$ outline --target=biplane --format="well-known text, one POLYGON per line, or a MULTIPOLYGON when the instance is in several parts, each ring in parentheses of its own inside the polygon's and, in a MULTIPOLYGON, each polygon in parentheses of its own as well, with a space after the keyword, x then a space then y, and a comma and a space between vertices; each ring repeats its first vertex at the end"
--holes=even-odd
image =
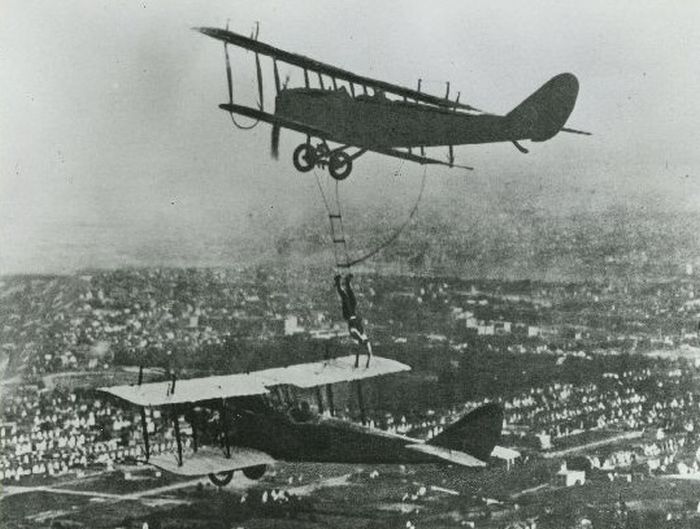
POLYGON ((350 176, 355 160, 369 151, 421 164, 431 164, 472 169, 455 163, 454 145, 511 142, 521 153, 529 152, 520 142, 526 140, 541 142, 548 140, 561 131, 588 135, 589 133, 564 126, 574 107, 579 89, 578 79, 571 73, 563 73, 552 78, 505 116, 488 113, 460 101, 460 94, 452 101, 448 82, 444 98, 421 92, 421 79, 416 90, 353 73, 258 41, 256 33, 248 37, 223 29, 203 27, 194 29, 224 43, 229 101, 218 106, 232 115, 237 114, 272 125, 271 154, 277 159, 280 130, 284 128, 306 135, 306 140, 293 150, 292 161, 298 172, 309 172, 315 167, 328 168, 330 175, 338 181, 350 176), (234 103, 231 68, 228 50, 229 44, 255 53, 259 100, 257 108, 234 103), (272 58, 276 94, 274 113, 266 112, 264 107, 263 80, 260 56, 272 58), (304 85, 293 88, 281 83, 278 62, 303 70, 304 85), (425 147, 447 146, 449 154, 446 161, 425 156, 425 147), (311 86, 315 77, 318 86, 311 86), (320 140, 313 146, 312 138, 320 140), (331 147, 329 141, 339 145, 331 147))
POLYGON ((409 366, 391 359, 375 356, 370 367, 354 367, 354 354, 323 361, 262 370, 248 373, 100 388, 100 390, 140 408, 145 459, 147 463, 172 473, 189 476, 207 476, 216 486, 225 486, 239 469, 249 479, 261 479, 269 465, 277 461, 330 462, 341 463, 448 463, 471 467, 484 467, 500 436, 503 419, 501 407, 495 404, 487 404, 469 413, 428 441, 424 441, 370 427, 367 423, 362 387, 362 380, 410 370, 409 366), (159 408, 173 425, 176 451, 151 455, 147 409, 159 408), (339 418, 335 410, 333 386, 345 382, 355 383, 362 423, 339 418), (311 403, 295 394, 303 391, 311 396, 311 403))

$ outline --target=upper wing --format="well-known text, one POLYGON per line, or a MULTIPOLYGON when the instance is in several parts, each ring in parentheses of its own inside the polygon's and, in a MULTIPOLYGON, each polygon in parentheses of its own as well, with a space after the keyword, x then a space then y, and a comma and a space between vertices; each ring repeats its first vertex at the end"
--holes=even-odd
POLYGON ((139 406, 158 406, 201 401, 267 393, 268 391, 261 380, 248 374, 232 374, 234 375, 215 376, 175 381, 174 386, 172 382, 160 382, 137 385, 128 385, 98 388, 99 390, 116 396, 139 406))
POLYGON ((480 112, 479 110, 469 105, 427 94, 408 88, 355 74, 349 71, 308 58, 304 56, 286 51, 230 31, 216 28, 193 28, 208 36, 259 54, 271 57, 279 61, 308 70, 360 85, 380 89, 386 92, 412 99, 416 101, 446 108, 455 108, 480 112))
POLYGON ((286 367, 273 368, 255 372, 251 374, 264 382, 266 386, 285 385, 291 385, 302 388, 307 388, 341 382, 357 380, 411 370, 409 366, 397 361, 377 356, 373 356, 369 367, 355 367, 356 355, 342 356, 324 361, 294 365, 286 367))
POLYGON ((186 380, 176 380, 174 389, 171 382, 160 382, 137 385, 129 385, 99 388, 99 390, 116 396, 139 406, 161 406, 268 393, 267 387, 279 385, 292 385, 302 388, 308 388, 327 384, 364 379, 404 371, 409 371, 410 367, 395 360, 374 356, 369 367, 354 367, 356 356, 351 355, 322 361, 268 369, 244 374, 204 377, 186 380))

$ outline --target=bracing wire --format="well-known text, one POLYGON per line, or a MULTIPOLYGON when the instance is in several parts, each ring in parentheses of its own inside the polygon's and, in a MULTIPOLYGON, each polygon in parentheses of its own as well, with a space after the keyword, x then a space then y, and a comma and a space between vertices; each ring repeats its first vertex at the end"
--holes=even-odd
POLYGON ((245 126, 247 125, 242 125, 237 122, 232 112, 230 112, 230 116, 233 123, 238 129, 243 130, 250 130, 254 128, 259 124, 260 120, 258 119, 251 125, 245 126))
MULTIPOLYGON (((412 221, 422 200, 423 195, 427 178, 427 166, 424 166, 420 189, 416 200, 406 219, 393 233, 373 249, 357 258, 351 260, 345 244, 346 263, 337 263, 337 266, 344 268, 349 268, 373 257, 390 245, 402 234, 412 221)), ((324 191, 316 171, 314 170, 315 179, 326 210, 329 216, 334 214, 330 207, 328 199, 324 191)), ((335 197, 336 201, 337 213, 340 217, 341 221, 340 228, 344 231, 342 220, 342 213, 340 208, 339 183, 336 179, 335 197)), ((399 171, 404 162, 402 161, 399 171)), ((346 236, 342 232, 343 238, 346 236)))
POLYGON ((417 211, 424 192, 427 174, 427 166, 424 166, 424 170, 421 183, 419 194, 406 220, 386 239, 379 245, 371 251, 365 254, 360 257, 346 263, 345 266, 349 268, 364 261, 373 257, 382 251, 396 240, 410 224, 417 211))
MULTIPOLYGON (((233 83, 232 72, 230 63, 230 59, 228 51, 228 47, 226 43, 224 45, 226 68, 227 80, 227 84, 229 99, 229 103, 233 105, 233 83)), ((237 122, 234 116, 233 112, 229 112, 232 122, 238 129, 243 130, 250 130, 259 124, 260 120, 258 119, 251 125, 242 125, 237 122)), ((258 70, 259 68, 259 62, 258 64, 258 70)), ((228 22, 227 27, 228 29, 228 22)))

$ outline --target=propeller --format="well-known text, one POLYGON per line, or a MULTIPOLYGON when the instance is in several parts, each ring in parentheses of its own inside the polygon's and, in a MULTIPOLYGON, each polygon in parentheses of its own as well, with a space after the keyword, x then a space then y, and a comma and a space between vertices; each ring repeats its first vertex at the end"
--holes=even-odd
POLYGON ((258 93, 259 99, 258 104, 259 110, 264 111, 263 88, 263 83, 261 67, 259 55, 256 52, 255 57, 256 66, 258 85, 258 93))
POLYGON ((271 137, 270 154, 273 159, 278 160, 279 156, 280 127, 277 125, 273 125, 271 132, 271 137))
POLYGON ((232 74, 227 46, 227 44, 224 44, 226 64, 226 68, 228 88, 229 102, 231 104, 233 103, 232 82, 232 74))
MULTIPOLYGON (((226 69, 228 85, 229 103, 233 105, 232 82, 232 74, 229 55, 228 50, 228 45, 225 41, 224 45, 226 65, 226 69)), ((229 26, 229 22, 227 20, 226 30, 228 31, 229 26)))
MULTIPOLYGON (((255 56, 256 69, 258 85, 258 93, 259 99, 258 104, 259 110, 264 111, 263 88, 263 82, 261 66, 259 54, 256 51, 255 56)), ((257 41, 259 35, 260 25, 257 20, 254 32, 255 33, 251 33, 251 39, 257 41)))

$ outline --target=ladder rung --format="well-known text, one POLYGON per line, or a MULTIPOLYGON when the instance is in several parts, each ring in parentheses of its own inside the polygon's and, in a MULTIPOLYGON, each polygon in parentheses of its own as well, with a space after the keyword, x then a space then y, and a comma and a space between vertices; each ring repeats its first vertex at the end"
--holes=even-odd
POLYGON ((340 219, 341 217, 341 215, 339 214, 329 214, 329 218, 334 219, 340 219))
POLYGON ((343 238, 334 238, 333 241, 335 243, 345 243, 345 239, 343 238))

